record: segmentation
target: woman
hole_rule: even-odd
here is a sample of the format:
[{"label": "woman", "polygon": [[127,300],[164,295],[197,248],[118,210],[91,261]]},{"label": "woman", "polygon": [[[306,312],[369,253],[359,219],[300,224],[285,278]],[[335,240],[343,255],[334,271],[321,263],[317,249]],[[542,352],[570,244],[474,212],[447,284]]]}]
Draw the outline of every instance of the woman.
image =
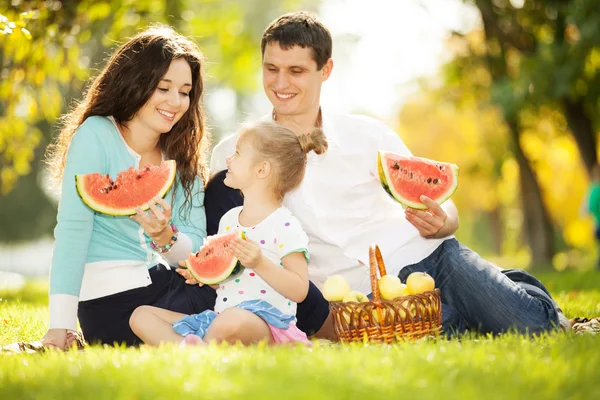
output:
[{"label": "woman", "polygon": [[[75,330],[77,317],[88,342],[138,344],[139,340],[129,328],[129,318],[137,306],[152,305],[183,313],[199,313],[214,306],[215,294],[213,288],[186,285],[185,280],[170,268],[191,251],[197,250],[206,234],[206,220],[203,205],[203,181],[206,177],[204,154],[206,134],[202,100],[203,84],[202,55],[194,43],[166,27],[155,27],[136,35],[113,54],[103,71],[92,82],[83,101],[64,118],[64,126],[50,154],[49,160],[52,174],[61,183],[61,198],[55,235],[56,240],[50,276],[50,327],[42,341],[46,346],[67,347],[67,331]],[[73,175],[97,172],[114,176],[121,170],[156,165],[168,159],[177,161],[177,176],[174,186],[164,199],[156,199],[149,212],[129,217],[114,217],[95,213],[84,204],[77,194]]]}]

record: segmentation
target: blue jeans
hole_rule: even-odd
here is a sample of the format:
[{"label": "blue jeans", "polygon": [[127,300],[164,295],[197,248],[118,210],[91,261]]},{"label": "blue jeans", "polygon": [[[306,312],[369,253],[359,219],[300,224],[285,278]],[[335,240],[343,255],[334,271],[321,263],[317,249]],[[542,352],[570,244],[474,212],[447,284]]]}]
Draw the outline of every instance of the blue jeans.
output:
[{"label": "blue jeans", "polygon": [[404,282],[409,274],[416,271],[426,272],[434,278],[436,287],[440,289],[442,304],[442,330],[447,334],[461,333],[466,330],[496,334],[512,330],[522,333],[534,334],[549,331],[559,326],[559,308],[541,282],[523,270],[501,270],[453,238],[445,241],[429,256],[418,263],[404,267],[398,275]]}]

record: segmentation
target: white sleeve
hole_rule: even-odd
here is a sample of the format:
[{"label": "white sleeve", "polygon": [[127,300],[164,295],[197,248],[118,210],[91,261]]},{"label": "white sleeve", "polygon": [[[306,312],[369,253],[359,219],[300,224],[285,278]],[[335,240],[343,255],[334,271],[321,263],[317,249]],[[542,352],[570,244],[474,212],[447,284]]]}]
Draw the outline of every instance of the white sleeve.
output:
[{"label": "white sleeve", "polygon": [[287,212],[288,213],[282,214],[282,218],[277,220],[276,223],[280,225],[273,231],[277,232],[277,237],[275,238],[277,251],[280,259],[291,253],[300,252],[304,254],[307,262],[309,261],[310,257],[308,250],[308,244],[309,240],[307,235],[303,229],[300,223],[291,213]]},{"label": "white sleeve", "polygon": [[384,125],[386,130],[382,130],[379,142],[379,150],[392,152],[400,155],[407,156],[412,156],[412,153],[397,133],[391,129]]},{"label": "white sleeve", "polygon": [[383,151],[395,153],[404,156],[412,156],[412,153],[397,133],[387,126],[379,121],[375,121],[373,128],[376,130],[377,135],[376,139],[377,147],[372,153],[372,160],[369,162],[371,174],[378,179],[379,174],[378,173],[377,162],[378,152]]},{"label": "white sleeve", "polygon": [[178,261],[186,259],[192,250],[192,242],[191,238],[184,233],[179,231],[177,238],[178,240],[174,243],[169,252],[162,254],[162,256],[170,265],[179,266]]},{"label": "white sleeve", "polygon": [[77,313],[79,300],[78,297],[66,294],[51,294],[49,297],[49,308],[50,312],[49,325],[49,329],[63,329],[76,330],[77,326]]},{"label": "white sleeve", "polygon": [[214,148],[212,152],[210,163],[210,172],[211,176],[221,171],[226,169],[226,160],[235,150],[237,140],[237,136],[238,135],[234,134],[227,137],[217,144]]}]

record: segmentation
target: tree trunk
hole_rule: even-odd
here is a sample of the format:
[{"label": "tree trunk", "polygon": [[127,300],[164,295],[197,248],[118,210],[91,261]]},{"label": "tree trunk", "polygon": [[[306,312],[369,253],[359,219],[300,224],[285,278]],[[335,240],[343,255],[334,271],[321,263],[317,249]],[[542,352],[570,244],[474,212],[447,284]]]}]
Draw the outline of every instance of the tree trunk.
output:
[{"label": "tree trunk", "polygon": [[504,240],[504,225],[502,217],[502,211],[498,205],[493,210],[489,212],[489,218],[491,226],[492,233],[492,237],[493,251],[498,255],[502,254],[502,244]]},{"label": "tree trunk", "polygon": [[[504,119],[507,124],[512,141],[513,153],[519,167],[520,175],[519,182],[520,186],[524,226],[523,232],[531,252],[531,268],[538,270],[551,268],[552,259],[555,253],[554,239],[553,235],[554,229],[548,212],[542,198],[541,190],[534,172],[520,144],[520,132],[517,122],[518,112],[508,112],[505,104],[498,104],[503,108]],[[535,47],[535,42],[527,43],[521,43],[520,37],[523,32],[515,32],[509,34],[500,29],[499,21],[491,2],[483,0],[477,0],[475,3],[481,14],[485,34],[488,41],[494,39],[500,43],[501,52],[497,57],[488,53],[487,60],[494,84],[508,76],[506,49],[512,47],[524,52],[531,52]]]},{"label": "tree trunk", "polygon": [[542,197],[540,187],[534,172],[526,157],[521,146],[519,138],[520,134],[517,125],[514,121],[507,121],[510,133],[513,140],[513,153],[518,164],[520,173],[519,181],[521,193],[522,207],[524,215],[524,234],[531,252],[531,267],[536,270],[547,269],[551,269],[552,263],[552,259],[555,253],[554,238],[554,229],[546,207]]},{"label": "tree trunk", "polygon": [[585,112],[582,100],[575,102],[565,98],[563,102],[565,114],[569,127],[574,137],[581,155],[581,157],[589,174],[592,168],[597,162],[597,139],[593,127],[592,121]]}]

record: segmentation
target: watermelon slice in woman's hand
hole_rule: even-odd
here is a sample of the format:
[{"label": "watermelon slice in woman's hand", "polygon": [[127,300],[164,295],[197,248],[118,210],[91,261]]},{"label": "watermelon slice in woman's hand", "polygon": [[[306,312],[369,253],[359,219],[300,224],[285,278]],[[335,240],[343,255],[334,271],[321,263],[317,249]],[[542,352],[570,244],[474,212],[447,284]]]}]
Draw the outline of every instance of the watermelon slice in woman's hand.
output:
[{"label": "watermelon slice in woman's hand", "polygon": [[93,210],[104,214],[116,216],[126,216],[136,214],[136,209],[140,208],[144,211],[149,209],[149,203],[156,197],[164,197],[172,186],[176,173],[176,164],[175,160],[164,161],[159,165],[142,168],[137,170],[132,167],[119,173],[115,181],[108,174],[104,175],[96,173],[75,176],[76,186],[79,195],[84,203]]},{"label": "watermelon slice in woman's hand", "polygon": [[458,166],[454,164],[436,161],[424,158],[409,156],[403,156],[390,152],[378,151],[378,168],[379,176],[382,186],[391,197],[405,206],[418,209],[424,209],[428,208],[420,201],[420,196],[424,195],[441,204],[452,196],[458,185]]}]

